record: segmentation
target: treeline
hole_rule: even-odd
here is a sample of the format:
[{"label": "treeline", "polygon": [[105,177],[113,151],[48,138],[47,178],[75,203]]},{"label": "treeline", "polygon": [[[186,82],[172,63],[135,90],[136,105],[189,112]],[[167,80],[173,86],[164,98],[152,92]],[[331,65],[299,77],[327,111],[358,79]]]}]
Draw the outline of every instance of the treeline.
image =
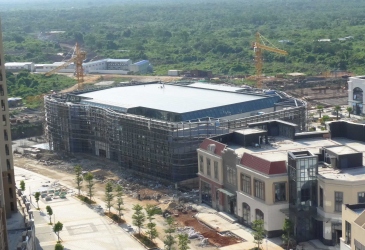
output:
[{"label": "treeline", "polygon": [[[314,1],[309,0],[243,1],[234,0],[226,1],[154,1],[132,4],[128,2],[111,6],[104,5],[99,7],[92,1],[92,5],[73,9],[45,10],[28,10],[0,12],[3,20],[4,40],[7,61],[30,60],[40,63],[48,60],[49,56],[61,50],[57,43],[42,42],[37,39],[39,32],[54,30],[62,30],[67,31],[59,37],[57,41],[72,44],[79,41],[91,56],[118,58],[129,58],[133,60],[147,59],[151,61],[157,74],[166,74],[168,69],[194,69],[211,70],[215,73],[228,74],[249,74],[254,72],[254,56],[251,44],[254,39],[254,34],[258,31],[280,48],[290,52],[287,57],[268,52],[264,54],[264,74],[298,71],[313,74],[335,69],[348,70],[360,74],[365,72],[362,66],[365,62],[365,43],[364,39],[365,21],[363,10],[365,6],[365,1],[350,0]],[[318,39],[331,39],[331,42],[319,42]],[[353,37],[346,40],[340,41],[343,37]]]},{"label": "treeline", "polygon": [[57,91],[70,87],[76,84],[76,80],[73,79],[66,76],[60,75],[45,76],[42,74],[32,74],[28,71],[22,71],[16,74],[6,71],[8,96],[11,97],[22,97],[25,101],[27,106],[31,108],[37,108],[43,102],[42,95],[48,93],[52,90]]}]

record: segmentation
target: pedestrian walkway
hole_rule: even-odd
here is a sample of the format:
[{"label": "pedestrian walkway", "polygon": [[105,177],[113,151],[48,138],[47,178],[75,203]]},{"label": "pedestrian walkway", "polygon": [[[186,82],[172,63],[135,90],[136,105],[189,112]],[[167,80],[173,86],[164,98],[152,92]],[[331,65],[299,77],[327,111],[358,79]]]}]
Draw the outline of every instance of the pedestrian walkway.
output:
[{"label": "pedestrian walkway", "polygon": [[48,219],[45,213],[40,210],[36,210],[36,207],[33,206],[33,213],[35,226],[36,230],[35,231],[37,240],[36,244],[37,250],[53,250],[57,240],[57,238],[55,234],[52,229],[52,226],[47,224],[48,220]]},{"label": "pedestrian walkway", "polygon": [[[63,224],[63,229],[60,233],[60,237],[65,249],[86,250],[94,249],[101,250],[144,250],[145,248],[133,238],[124,230],[97,210],[93,206],[89,206],[69,194],[63,199],[58,199],[47,201],[41,198],[39,202],[40,211],[36,209],[34,197],[32,197],[33,206],[32,210],[34,216],[37,250],[53,250],[58,238],[53,231],[51,225],[48,225],[49,221],[49,217],[46,213],[45,206],[50,205],[53,211],[52,222],[59,221]],[[26,185],[26,195],[30,196],[28,190],[37,191],[56,181],[46,177],[24,169],[15,168],[15,177],[17,182],[25,179]]]}]

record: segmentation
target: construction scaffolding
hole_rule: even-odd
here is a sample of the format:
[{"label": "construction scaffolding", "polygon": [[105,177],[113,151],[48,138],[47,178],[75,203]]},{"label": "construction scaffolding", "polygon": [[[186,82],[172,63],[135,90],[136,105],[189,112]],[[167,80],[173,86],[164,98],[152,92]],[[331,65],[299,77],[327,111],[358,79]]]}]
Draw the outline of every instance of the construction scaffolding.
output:
[{"label": "construction scaffolding", "polygon": [[306,106],[294,107],[270,113],[232,120],[207,118],[186,122],[172,122],[157,120],[131,114],[118,112],[108,109],[80,103],[80,99],[76,96],[59,94],[45,97],[46,133],[50,148],[55,151],[63,151],[71,153],[86,153],[109,159],[118,163],[121,167],[136,171],[138,173],[175,183],[184,180],[196,177],[197,169],[197,155],[196,151],[200,144],[205,138],[227,133],[246,127],[248,123],[261,121],[278,119],[298,124],[300,130],[305,130]]}]

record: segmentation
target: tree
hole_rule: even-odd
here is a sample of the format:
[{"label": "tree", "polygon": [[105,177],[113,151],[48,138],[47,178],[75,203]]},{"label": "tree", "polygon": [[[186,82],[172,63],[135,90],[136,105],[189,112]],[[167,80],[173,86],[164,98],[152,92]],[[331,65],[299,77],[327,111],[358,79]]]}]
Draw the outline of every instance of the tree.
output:
[{"label": "tree", "polygon": [[164,242],[165,248],[166,250],[170,250],[174,249],[172,247],[176,242],[175,237],[174,239],[173,233],[175,233],[174,219],[171,217],[169,217],[166,219],[168,228],[164,230],[166,234],[165,238],[163,242]]},{"label": "tree", "polygon": [[348,118],[350,118],[350,114],[352,113],[353,109],[352,107],[347,107],[346,109],[348,113]]},{"label": "tree", "polygon": [[111,182],[109,180],[106,184],[105,189],[105,197],[106,207],[107,207],[109,211],[109,215],[110,214],[110,210],[113,205],[112,202],[114,197],[113,192],[113,186]]},{"label": "tree", "polygon": [[256,249],[260,249],[260,245],[261,245],[265,236],[264,223],[264,221],[262,220],[256,220],[252,222],[252,227],[253,231],[252,234],[254,238],[254,243],[258,244],[257,245]]},{"label": "tree", "polygon": [[178,237],[178,242],[179,250],[187,250],[191,248],[187,245],[191,242],[190,241],[188,237],[188,234],[179,234]]},{"label": "tree", "polygon": [[123,199],[122,195],[123,197],[123,188],[122,186],[118,184],[115,189],[116,193],[116,207],[115,207],[118,212],[118,216],[121,217],[122,213],[121,213],[124,209],[123,205],[124,205]]},{"label": "tree", "polygon": [[293,237],[293,226],[292,222],[288,219],[285,219],[283,229],[283,233],[282,237],[284,245],[285,245],[287,246],[287,250],[291,248],[291,243],[292,245],[295,241]]},{"label": "tree", "polygon": [[321,124],[326,124],[324,123],[330,120],[330,117],[327,115],[324,115],[321,119]]},{"label": "tree", "polygon": [[319,118],[323,117],[321,116],[323,111],[323,109],[324,107],[321,105],[317,105],[317,107],[316,107],[319,114]]},{"label": "tree", "polygon": [[49,215],[50,223],[49,222],[50,226],[52,224],[51,219],[52,214],[53,216],[53,211],[51,207],[50,206],[46,206],[47,214]]},{"label": "tree", "polygon": [[76,176],[75,180],[76,184],[76,188],[78,189],[78,194],[80,197],[80,192],[82,187],[81,185],[83,180],[82,173],[82,167],[80,165],[76,165],[78,166],[75,166],[74,171]]},{"label": "tree", "polygon": [[137,204],[133,206],[133,210],[135,211],[132,217],[133,221],[133,225],[137,226],[139,230],[139,233],[138,233],[140,236],[140,229],[142,228],[146,218],[145,215],[142,210],[143,210],[143,207],[140,205]]},{"label": "tree", "polygon": [[341,107],[338,105],[336,105],[334,109],[336,113],[336,118],[338,121],[339,111],[341,111]]},{"label": "tree", "polygon": [[146,232],[150,240],[152,241],[159,236],[156,228],[156,223],[153,222],[154,218],[154,215],[158,214],[159,212],[158,208],[156,206],[149,204],[145,207],[145,209],[147,216],[148,221],[149,221],[147,225],[148,231]]},{"label": "tree", "polygon": [[23,179],[20,183],[21,190],[24,192],[25,190],[25,183]]},{"label": "tree", "polygon": [[64,246],[60,243],[57,243],[55,246],[55,250],[64,250]]},{"label": "tree", "polygon": [[54,225],[53,230],[57,235],[58,237],[58,241],[59,243],[60,239],[59,235],[60,231],[62,231],[63,227],[63,224],[62,223],[58,221],[58,222]]},{"label": "tree", "polygon": [[37,203],[38,211],[39,209],[39,204],[38,204],[40,197],[40,192],[36,192],[35,195],[35,199]]},{"label": "tree", "polygon": [[90,200],[90,202],[93,196],[94,180],[94,175],[90,172],[86,174],[84,178],[87,182],[87,186],[86,184],[88,191],[88,196]]}]

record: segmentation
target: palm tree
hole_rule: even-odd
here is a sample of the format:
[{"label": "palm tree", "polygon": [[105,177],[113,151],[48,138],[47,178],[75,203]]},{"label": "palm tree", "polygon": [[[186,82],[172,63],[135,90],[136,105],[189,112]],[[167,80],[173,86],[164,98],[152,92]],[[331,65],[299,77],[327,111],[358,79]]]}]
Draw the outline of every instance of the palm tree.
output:
[{"label": "palm tree", "polygon": [[350,118],[350,114],[352,113],[353,109],[352,107],[347,107],[346,109],[348,113],[348,118]]},{"label": "palm tree", "polygon": [[319,105],[315,108],[317,108],[319,114],[319,118],[323,117],[321,116],[323,111],[323,109],[324,107],[321,105]]},{"label": "palm tree", "polygon": [[336,113],[336,119],[338,120],[339,111],[341,111],[341,107],[338,105],[336,105],[334,109]]}]

